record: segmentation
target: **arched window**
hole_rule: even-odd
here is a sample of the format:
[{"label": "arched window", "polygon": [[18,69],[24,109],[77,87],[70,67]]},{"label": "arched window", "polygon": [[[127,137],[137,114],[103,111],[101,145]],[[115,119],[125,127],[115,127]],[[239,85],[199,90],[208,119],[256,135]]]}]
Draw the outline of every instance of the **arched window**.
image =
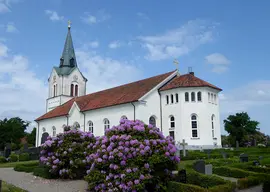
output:
[{"label": "arched window", "polygon": [[124,115],[120,118],[122,119],[126,119],[128,118]]},{"label": "arched window", "polygon": [[57,84],[53,85],[53,97],[55,97],[57,93]]},{"label": "arched window", "polygon": [[215,135],[215,117],[213,114],[211,117],[212,133],[212,136],[214,139]]},{"label": "arched window", "polygon": [[208,101],[210,104],[210,93],[208,91]]},{"label": "arched window", "polygon": [[169,104],[169,97],[170,96],[166,95],[166,103]]},{"label": "arched window", "polygon": [[198,92],[197,95],[197,99],[198,101],[202,101],[202,97],[201,92]]},{"label": "arched window", "polygon": [[193,101],[194,103],[195,99],[195,93],[193,91],[191,94],[191,101]]},{"label": "arched window", "polygon": [[172,137],[174,141],[175,139],[175,137],[174,130],[173,130],[169,131],[170,138],[171,137]]},{"label": "arched window", "polygon": [[192,137],[196,137],[194,138],[198,137],[198,128],[197,117],[194,113],[191,117],[191,123],[192,133]]},{"label": "arched window", "polygon": [[70,96],[73,96],[74,85],[72,84],[71,83],[70,90]]},{"label": "arched window", "polygon": [[215,93],[214,96],[214,103],[217,104],[216,98],[217,98]]},{"label": "arched window", "polygon": [[80,129],[80,124],[77,122],[76,121],[73,125],[73,130],[77,130]]},{"label": "arched window", "polygon": [[78,96],[78,85],[75,85],[75,96]]},{"label": "arched window", "polygon": [[174,99],[172,94],[171,97],[171,103],[174,103]]},{"label": "arched window", "polygon": [[211,103],[213,103],[213,93],[211,93]]},{"label": "arched window", "polygon": [[44,126],[42,129],[43,133],[46,132],[46,128]]},{"label": "arched window", "polygon": [[156,127],[156,120],[154,116],[151,116],[149,119],[149,124],[154,125],[152,126]]},{"label": "arched window", "polygon": [[177,104],[179,100],[177,92],[175,95],[176,101]]},{"label": "arched window", "polygon": [[55,96],[57,96],[57,84],[55,84]]},{"label": "arched window", "polygon": [[88,123],[89,128],[89,132],[93,133],[93,123],[94,122],[90,121]]},{"label": "arched window", "polygon": [[189,93],[187,92],[185,92],[185,101],[188,102],[189,100]]},{"label": "arched window", "polygon": [[56,129],[53,125],[52,130],[52,136],[55,137],[56,135]]},{"label": "arched window", "polygon": [[170,128],[173,129],[175,128],[175,120],[174,116],[170,116]]},{"label": "arched window", "polygon": [[110,123],[108,119],[106,119],[108,118],[104,119],[104,134],[107,128],[108,130],[110,126]]}]

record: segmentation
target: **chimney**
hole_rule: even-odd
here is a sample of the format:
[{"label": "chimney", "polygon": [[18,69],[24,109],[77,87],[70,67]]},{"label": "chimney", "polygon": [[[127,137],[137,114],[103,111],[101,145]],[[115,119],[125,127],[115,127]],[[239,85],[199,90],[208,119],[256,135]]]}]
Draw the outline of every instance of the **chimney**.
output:
[{"label": "chimney", "polygon": [[194,76],[194,72],[190,72],[188,73]]}]

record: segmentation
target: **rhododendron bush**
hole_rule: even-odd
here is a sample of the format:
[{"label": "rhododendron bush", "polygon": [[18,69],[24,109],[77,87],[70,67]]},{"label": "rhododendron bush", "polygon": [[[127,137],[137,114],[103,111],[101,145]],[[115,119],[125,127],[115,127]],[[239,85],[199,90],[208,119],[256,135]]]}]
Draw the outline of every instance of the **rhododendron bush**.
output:
[{"label": "rhododendron bush", "polygon": [[176,169],[180,160],[179,157],[175,156],[176,148],[171,137],[165,138],[158,128],[154,127],[151,125],[146,125],[142,122],[138,120],[134,121],[126,120],[122,119],[119,126],[115,126],[107,130],[105,136],[99,137],[93,145],[94,153],[90,154],[86,157],[86,161],[92,165],[87,171],[87,176],[84,178],[89,182],[89,191],[163,191],[171,177],[171,172]]},{"label": "rhododendron bush", "polygon": [[42,148],[40,156],[40,162],[49,167],[51,175],[57,178],[70,178],[68,179],[83,178],[86,174],[86,169],[87,163],[86,165],[85,157],[93,152],[93,148],[90,147],[91,143],[95,143],[95,137],[90,132],[88,133],[75,130],[71,130],[73,131],[68,131],[57,135],[57,137],[49,137],[43,145],[42,143]]}]

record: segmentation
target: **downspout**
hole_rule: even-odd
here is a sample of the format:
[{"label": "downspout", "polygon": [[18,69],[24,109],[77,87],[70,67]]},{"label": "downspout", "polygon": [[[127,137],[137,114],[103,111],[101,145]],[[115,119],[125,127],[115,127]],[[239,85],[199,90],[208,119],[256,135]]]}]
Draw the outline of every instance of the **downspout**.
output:
[{"label": "downspout", "polygon": [[37,140],[36,147],[38,147],[39,143],[39,122],[37,120],[38,127],[37,136]]},{"label": "downspout", "polygon": [[67,127],[68,125],[68,115],[66,115],[67,119]]},{"label": "downspout", "polygon": [[82,112],[84,115],[84,133],[85,131],[86,126],[85,121],[85,114],[82,110]]},{"label": "downspout", "polygon": [[134,110],[134,122],[136,118],[135,111],[135,107],[134,103],[131,102],[132,106],[133,104]]},{"label": "downspout", "polygon": [[160,115],[161,129],[161,133],[162,131],[162,100],[160,92],[158,90],[158,93],[160,97]]}]

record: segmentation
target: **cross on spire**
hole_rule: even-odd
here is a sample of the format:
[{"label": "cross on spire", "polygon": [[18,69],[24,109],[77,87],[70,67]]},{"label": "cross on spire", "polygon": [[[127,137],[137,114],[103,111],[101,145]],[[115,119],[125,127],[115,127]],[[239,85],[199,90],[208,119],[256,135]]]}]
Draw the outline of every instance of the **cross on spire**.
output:
[{"label": "cross on spire", "polygon": [[177,59],[174,59],[173,63],[176,65],[176,69],[178,70],[179,62]]}]

